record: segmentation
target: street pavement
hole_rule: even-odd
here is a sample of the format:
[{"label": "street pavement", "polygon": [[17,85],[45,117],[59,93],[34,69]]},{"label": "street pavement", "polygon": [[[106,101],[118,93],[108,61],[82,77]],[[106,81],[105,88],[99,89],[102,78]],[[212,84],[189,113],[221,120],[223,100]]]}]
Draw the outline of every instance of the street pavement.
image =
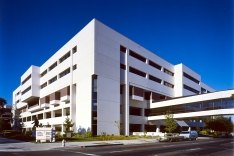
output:
[{"label": "street pavement", "polygon": [[[3,138],[0,137],[0,152],[4,152],[29,151],[38,151],[49,150],[53,149],[60,148],[64,147],[63,143],[62,142],[48,143],[40,143],[24,142],[16,140],[11,139]],[[65,143],[65,147],[74,147],[85,148],[89,147],[104,146],[115,146],[120,145],[139,144],[150,143],[154,143],[159,142],[155,139],[138,139],[136,140],[119,140],[101,141],[97,141],[77,142],[67,142]]]},{"label": "street pavement", "polygon": [[[40,155],[47,156],[55,155],[58,156],[95,156],[103,156],[108,155],[117,156],[154,156],[234,156],[234,151],[233,146],[234,142],[233,138],[218,138],[214,139],[210,138],[203,139],[199,138],[198,140],[194,141],[163,142],[158,142],[154,139],[125,140],[111,141],[103,141],[81,142],[69,142],[65,147],[61,147],[62,144],[58,143],[41,143],[43,144],[30,143],[24,144],[28,148],[24,147],[20,148],[21,143],[11,140],[10,139],[11,143],[7,145],[13,144],[10,148],[7,146],[7,149],[0,150],[0,155],[3,156],[42,156]],[[0,146],[6,144],[7,140],[1,140],[2,144]],[[123,143],[125,145],[119,145]],[[56,147],[57,144],[60,147]],[[102,145],[104,147],[98,147]]]}]

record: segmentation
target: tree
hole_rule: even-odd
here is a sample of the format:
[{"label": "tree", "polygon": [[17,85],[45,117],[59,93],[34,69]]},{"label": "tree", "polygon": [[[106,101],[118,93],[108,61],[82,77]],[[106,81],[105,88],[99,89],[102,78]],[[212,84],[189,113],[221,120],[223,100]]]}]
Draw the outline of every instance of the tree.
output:
[{"label": "tree", "polygon": [[232,132],[233,128],[233,124],[230,118],[226,118],[222,116],[221,117],[217,117],[214,119],[210,119],[206,121],[206,128],[219,132],[225,132],[229,133]]},{"label": "tree", "polygon": [[177,126],[176,122],[173,117],[173,113],[172,115],[169,111],[165,114],[165,123],[166,129],[165,127],[166,132],[172,133],[175,129],[176,131]]},{"label": "tree", "polygon": [[13,116],[12,122],[13,120],[13,126],[11,127],[15,130],[17,130],[21,131],[23,127],[23,122],[21,122],[20,117],[21,112],[19,111],[21,110],[17,109],[18,108],[14,105],[12,108],[14,112],[12,118]]},{"label": "tree", "polygon": [[0,108],[3,108],[6,104],[7,103],[5,99],[0,97]]},{"label": "tree", "polygon": [[72,120],[70,120],[68,116],[67,117],[64,122],[65,129],[65,133],[72,131],[70,129],[72,126],[73,128],[74,122],[73,124]]}]

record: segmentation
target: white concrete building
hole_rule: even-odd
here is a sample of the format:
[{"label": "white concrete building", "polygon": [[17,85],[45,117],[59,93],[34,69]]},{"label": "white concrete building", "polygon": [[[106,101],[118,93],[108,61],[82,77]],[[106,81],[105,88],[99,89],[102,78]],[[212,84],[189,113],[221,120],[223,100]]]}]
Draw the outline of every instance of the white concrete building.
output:
[{"label": "white concrete building", "polygon": [[75,132],[80,129],[87,129],[91,130],[93,134],[100,134],[104,133],[117,135],[121,133],[127,135],[131,132],[136,131],[143,131],[149,127],[148,123],[148,119],[153,119],[147,115],[151,108],[156,108],[157,103],[152,103],[161,100],[204,93],[213,92],[212,88],[202,82],[201,76],[182,64],[174,65],[156,55],[96,20],[94,19],[44,63],[41,67],[31,66],[21,77],[21,83],[13,93],[13,102],[20,111],[25,128],[31,128],[34,117],[38,116],[39,122],[43,125],[49,125],[53,126],[59,131],[64,131],[63,123],[66,117],[70,117],[75,124],[73,128]]}]

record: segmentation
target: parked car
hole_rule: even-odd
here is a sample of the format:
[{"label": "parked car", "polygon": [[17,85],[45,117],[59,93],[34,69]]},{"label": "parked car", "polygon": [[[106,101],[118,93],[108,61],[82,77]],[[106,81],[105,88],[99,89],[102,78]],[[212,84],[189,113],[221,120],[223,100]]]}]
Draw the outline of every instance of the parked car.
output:
[{"label": "parked car", "polygon": [[159,139],[160,142],[168,142],[179,141],[184,139],[184,137],[180,136],[177,134],[170,133],[166,133],[166,135],[165,133],[163,137],[162,135]]},{"label": "parked car", "polygon": [[182,131],[179,136],[183,136],[185,138],[183,139],[190,140],[196,140],[198,137],[198,133],[195,131]]}]

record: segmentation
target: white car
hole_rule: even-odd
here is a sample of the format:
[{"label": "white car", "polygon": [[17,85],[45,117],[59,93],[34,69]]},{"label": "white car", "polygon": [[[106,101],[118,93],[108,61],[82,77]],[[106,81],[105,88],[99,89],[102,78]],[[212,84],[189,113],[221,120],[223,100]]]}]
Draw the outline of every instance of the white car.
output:
[{"label": "white car", "polygon": [[179,136],[183,136],[185,138],[183,139],[190,140],[196,140],[198,136],[198,133],[195,131],[182,131]]}]

